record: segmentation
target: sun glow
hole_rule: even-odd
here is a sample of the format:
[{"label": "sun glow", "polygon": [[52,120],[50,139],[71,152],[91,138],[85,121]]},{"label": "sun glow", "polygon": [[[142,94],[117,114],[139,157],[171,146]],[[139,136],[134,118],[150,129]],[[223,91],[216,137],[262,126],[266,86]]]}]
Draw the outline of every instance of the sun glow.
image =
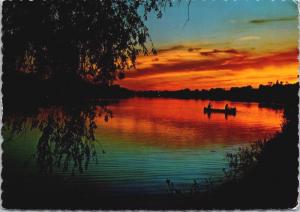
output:
[{"label": "sun glow", "polygon": [[297,56],[299,51],[292,49],[280,52],[259,54],[249,51],[228,48],[224,49],[210,49],[198,47],[192,47],[176,46],[171,48],[159,51],[158,55],[148,56],[142,56],[137,59],[137,69],[128,72],[126,79],[119,82],[121,86],[136,90],[175,90],[187,88],[194,89],[207,89],[215,87],[228,88],[232,87],[250,85],[257,88],[260,84],[266,84],[269,82],[281,81],[291,83],[297,82],[298,66]]}]

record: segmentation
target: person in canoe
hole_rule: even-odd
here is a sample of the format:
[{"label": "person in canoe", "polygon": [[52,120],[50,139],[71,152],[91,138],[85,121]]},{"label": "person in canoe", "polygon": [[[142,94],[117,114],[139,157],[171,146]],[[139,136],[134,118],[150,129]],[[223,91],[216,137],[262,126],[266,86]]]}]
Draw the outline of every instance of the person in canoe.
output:
[{"label": "person in canoe", "polygon": [[228,111],[229,108],[227,103],[225,106],[225,111]]},{"label": "person in canoe", "polygon": [[212,105],[210,101],[207,108],[208,108],[208,110],[212,109]]}]

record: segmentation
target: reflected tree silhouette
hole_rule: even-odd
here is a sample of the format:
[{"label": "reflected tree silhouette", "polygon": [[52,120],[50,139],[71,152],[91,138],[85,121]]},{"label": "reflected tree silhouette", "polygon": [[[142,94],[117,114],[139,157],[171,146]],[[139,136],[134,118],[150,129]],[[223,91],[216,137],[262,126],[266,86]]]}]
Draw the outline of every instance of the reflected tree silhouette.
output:
[{"label": "reflected tree silhouette", "polygon": [[[42,132],[37,141],[36,151],[33,156],[37,166],[40,171],[45,174],[51,174],[55,168],[62,169],[62,171],[66,171],[71,170],[73,175],[77,171],[82,172],[87,169],[89,164],[92,160],[97,162],[97,154],[95,146],[96,144],[95,129],[97,128],[96,119],[100,117],[106,122],[113,117],[112,111],[105,105],[93,105],[67,108],[55,107],[40,110],[37,115],[27,116],[21,115],[7,117],[3,117],[4,127],[2,130],[6,130],[10,132],[7,141],[11,140],[15,136],[21,135],[28,130],[38,129]],[[103,149],[101,153],[105,153]]]}]

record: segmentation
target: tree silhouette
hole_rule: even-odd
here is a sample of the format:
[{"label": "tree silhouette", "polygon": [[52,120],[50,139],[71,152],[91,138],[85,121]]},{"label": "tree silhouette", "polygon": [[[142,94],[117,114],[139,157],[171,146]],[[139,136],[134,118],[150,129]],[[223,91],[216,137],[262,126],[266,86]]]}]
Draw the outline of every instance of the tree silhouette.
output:
[{"label": "tree silhouette", "polygon": [[68,0],[60,1],[55,0],[43,1],[5,1],[3,4],[3,16],[2,20],[3,30],[3,62],[4,78],[12,76],[18,71],[40,76],[44,79],[51,78],[64,78],[74,76],[99,84],[111,85],[114,80],[123,78],[126,70],[134,66],[137,55],[150,53],[147,46],[151,48],[151,52],[155,53],[151,40],[149,38],[149,32],[144,22],[151,11],[155,12],[158,18],[161,18],[163,9],[167,6],[172,6],[172,0],[99,0],[77,1]]}]

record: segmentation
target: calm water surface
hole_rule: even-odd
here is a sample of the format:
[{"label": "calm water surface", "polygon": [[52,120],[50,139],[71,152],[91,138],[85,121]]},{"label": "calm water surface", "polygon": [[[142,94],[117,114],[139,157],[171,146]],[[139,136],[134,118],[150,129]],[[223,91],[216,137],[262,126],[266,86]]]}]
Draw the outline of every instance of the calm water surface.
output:
[{"label": "calm water surface", "polygon": [[[96,116],[94,120],[97,126],[94,131],[96,141],[94,146],[96,151],[96,160],[90,160],[83,172],[75,171],[72,175],[72,167],[65,171],[61,168],[54,167],[52,176],[63,176],[66,184],[90,186],[102,192],[120,195],[166,193],[167,186],[166,179],[171,179],[176,187],[184,190],[189,189],[195,178],[202,185],[200,189],[205,189],[204,181],[209,178],[216,180],[223,176],[223,168],[227,169],[226,153],[236,151],[238,147],[244,146],[259,139],[267,138],[279,131],[282,120],[282,111],[258,107],[257,103],[242,103],[222,101],[212,102],[214,108],[223,108],[226,103],[237,108],[237,116],[226,116],[222,114],[213,114],[209,116],[203,113],[203,107],[207,105],[209,101],[191,100],[131,98],[108,106],[112,113],[112,117],[108,121],[101,117]],[[10,171],[17,175],[29,177],[35,175],[39,175],[33,155],[37,150],[37,143],[41,136],[41,130],[29,124],[27,120],[19,133],[12,133],[11,128],[3,131],[5,159],[10,167]],[[44,119],[53,108],[45,109],[41,108],[38,113],[37,119]],[[54,108],[60,114],[65,113],[58,108]],[[100,108],[96,107],[94,112],[99,112]],[[91,124],[86,120],[87,125]]]}]

